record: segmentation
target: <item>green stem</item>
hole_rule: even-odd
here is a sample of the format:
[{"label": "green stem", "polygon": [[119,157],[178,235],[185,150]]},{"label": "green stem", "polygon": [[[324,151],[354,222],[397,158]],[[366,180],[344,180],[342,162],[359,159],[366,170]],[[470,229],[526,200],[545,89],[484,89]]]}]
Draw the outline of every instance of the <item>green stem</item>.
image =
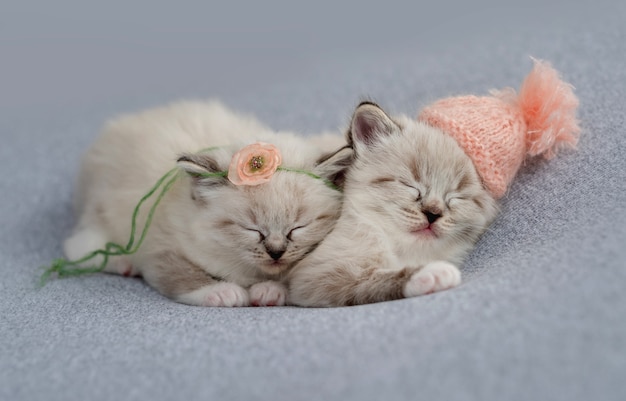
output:
[{"label": "green stem", "polygon": [[[167,193],[178,177],[178,168],[174,168],[161,177],[153,187],[142,198],[135,207],[132,217],[130,238],[125,248],[120,245],[112,242],[107,243],[104,248],[93,251],[81,258],[76,260],[68,260],[63,258],[55,259],[42,275],[40,281],[40,286],[44,285],[53,273],[56,273],[59,278],[99,272],[103,271],[107,264],[110,256],[129,255],[134,254],[139,249],[145,238],[148,230],[152,222],[153,216],[157,207],[166,193]],[[157,192],[161,188],[160,192],[149,210],[146,221],[136,245],[135,242],[135,236],[137,229],[137,220],[139,212],[143,204]],[[94,258],[99,255],[103,255],[103,261],[97,266],[80,267],[80,265]]]},{"label": "green stem", "polygon": [[312,178],[317,179],[323,181],[325,185],[334,190],[341,192],[341,189],[332,182],[329,180],[325,178],[308,171],[299,169],[296,169],[279,166],[277,169],[281,171],[295,172],[297,173],[304,174]]}]

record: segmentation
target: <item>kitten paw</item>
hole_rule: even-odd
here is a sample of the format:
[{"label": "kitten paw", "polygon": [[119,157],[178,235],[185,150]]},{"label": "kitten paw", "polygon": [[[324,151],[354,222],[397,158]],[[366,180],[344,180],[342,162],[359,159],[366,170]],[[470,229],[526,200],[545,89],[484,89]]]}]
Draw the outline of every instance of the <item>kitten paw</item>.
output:
[{"label": "kitten paw", "polygon": [[[65,256],[69,260],[77,260],[85,256],[91,252],[98,249],[103,248],[107,241],[107,237],[99,231],[95,229],[82,229],[65,240],[63,246]],[[103,260],[103,255],[98,255],[83,264],[79,265],[83,267],[92,266],[97,266],[101,264]]]},{"label": "kitten paw", "polygon": [[413,274],[410,279],[404,286],[403,295],[408,298],[432,293],[452,288],[458,286],[461,282],[461,273],[457,267],[450,263],[442,261],[438,261],[429,263],[421,269]]},{"label": "kitten paw", "polygon": [[285,286],[275,281],[264,281],[266,282],[257,283],[250,287],[249,291],[250,299],[250,304],[253,306],[281,306],[285,305],[287,290]]},{"label": "kitten paw", "polygon": [[232,307],[249,306],[249,300],[247,291],[239,285],[232,283],[222,282],[205,287],[201,290],[203,293],[203,301],[201,305],[213,307]]}]

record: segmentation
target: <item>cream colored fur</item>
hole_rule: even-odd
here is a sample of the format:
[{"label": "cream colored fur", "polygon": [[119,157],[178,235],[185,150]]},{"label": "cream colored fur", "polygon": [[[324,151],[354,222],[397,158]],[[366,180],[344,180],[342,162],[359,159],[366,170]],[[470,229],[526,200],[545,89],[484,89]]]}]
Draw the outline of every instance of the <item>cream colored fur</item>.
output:
[{"label": "cream colored fur", "polygon": [[[126,275],[139,275],[164,295],[183,303],[214,306],[279,305],[285,302],[286,288],[277,281],[331,230],[340,210],[341,194],[325,185],[323,181],[295,172],[277,171],[269,183],[253,187],[235,186],[223,178],[201,179],[182,174],[158,207],[144,243],[135,255],[112,258],[105,271]],[[213,166],[226,171],[232,155],[243,146],[258,141],[273,143],[281,150],[284,167],[303,169],[330,178],[344,167],[349,149],[322,163],[316,162],[322,153],[312,142],[334,146],[333,140],[325,137],[307,140],[290,133],[275,133],[251,117],[236,114],[217,102],[183,102],[118,118],[108,123],[100,137],[84,156],[76,192],[77,225],[72,236],[66,240],[64,248],[68,259],[76,259],[110,241],[125,245],[130,233],[131,214],[138,201],[163,174],[173,168],[181,154],[190,156],[179,162],[181,170],[202,170]],[[277,247],[285,253],[277,261],[270,257],[267,247]],[[145,210],[139,217],[139,227],[143,227],[146,217]],[[219,147],[206,152],[197,152],[210,147]]]},{"label": "cream colored fur", "polygon": [[392,120],[376,104],[364,103],[355,111],[348,136],[354,147],[356,159],[346,176],[342,214],[334,229],[316,250],[298,264],[289,274],[289,303],[306,306],[340,306],[382,301],[431,293],[459,285],[461,279],[458,267],[497,213],[496,202],[483,187],[471,161],[451,137],[438,130],[403,116]]}]

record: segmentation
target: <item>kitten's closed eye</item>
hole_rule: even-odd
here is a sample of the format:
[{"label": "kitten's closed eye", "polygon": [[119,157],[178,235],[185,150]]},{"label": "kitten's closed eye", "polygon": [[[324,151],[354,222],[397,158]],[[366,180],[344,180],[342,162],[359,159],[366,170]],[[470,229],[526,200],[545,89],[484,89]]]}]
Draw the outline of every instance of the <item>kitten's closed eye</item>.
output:
[{"label": "kitten's closed eye", "polygon": [[422,198],[422,190],[421,192],[417,185],[413,185],[405,181],[400,181],[401,184],[408,188],[411,192],[416,201],[420,201]]},{"label": "kitten's closed eye", "polygon": [[256,229],[249,228],[245,227],[241,227],[246,231],[252,234],[257,236],[259,241],[260,242],[264,241],[266,237],[262,232]]},{"label": "kitten's closed eye", "polygon": [[453,193],[455,194],[450,194],[445,197],[445,202],[448,207],[452,208],[457,207],[461,205],[465,202],[469,200],[465,195],[459,194]]},{"label": "kitten's closed eye", "polygon": [[[266,235],[258,229],[254,229],[246,227],[242,227],[246,231],[252,233],[258,237],[260,243],[266,239]],[[290,230],[286,236],[286,237],[290,242],[291,240],[292,242],[294,233],[297,233],[303,229],[308,225],[302,225],[300,226],[294,227],[294,228]]]},{"label": "kitten's closed eye", "polygon": [[300,225],[302,226],[298,226],[290,230],[286,237],[289,241],[292,241],[293,239],[294,232],[298,232],[300,229],[300,231],[306,227],[306,225]]},{"label": "kitten's closed eye", "polygon": [[406,189],[408,189],[416,201],[420,201],[422,197],[422,191],[418,188],[419,184],[412,184],[407,181],[403,180],[398,180],[392,177],[378,177],[370,182],[371,185],[376,186],[380,186],[387,187],[385,186],[397,187],[402,186]]}]

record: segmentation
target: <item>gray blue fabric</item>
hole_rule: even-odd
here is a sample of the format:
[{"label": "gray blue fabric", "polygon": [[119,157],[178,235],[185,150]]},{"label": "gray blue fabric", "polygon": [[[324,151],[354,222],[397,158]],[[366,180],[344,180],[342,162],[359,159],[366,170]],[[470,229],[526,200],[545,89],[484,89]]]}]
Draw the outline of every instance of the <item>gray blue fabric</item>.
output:
[{"label": "gray blue fabric", "polygon": [[[624,400],[626,386],[626,1],[470,2],[455,0],[434,5],[360,1],[295,3],[274,1],[227,5],[209,2],[200,7],[107,1],[98,6],[52,2],[3,6],[0,27],[0,153],[2,206],[0,216],[0,399],[9,401],[44,400],[315,400]],[[218,309],[186,306],[164,299],[140,280],[102,274],[51,282],[42,289],[35,289],[41,266],[61,255],[61,243],[72,227],[71,196],[80,155],[94,139],[106,118],[184,98],[219,98],[233,108],[254,114],[274,128],[310,133],[326,130],[343,130],[356,103],[371,98],[391,112],[415,114],[418,108],[442,97],[457,94],[484,94],[488,89],[519,85],[532,66],[529,55],[551,61],[577,89],[583,132],[577,152],[567,151],[550,161],[534,160],[526,163],[502,203],[502,213],[465,263],[463,284],[457,289],[424,297],[356,307],[331,309],[267,308]]]}]

